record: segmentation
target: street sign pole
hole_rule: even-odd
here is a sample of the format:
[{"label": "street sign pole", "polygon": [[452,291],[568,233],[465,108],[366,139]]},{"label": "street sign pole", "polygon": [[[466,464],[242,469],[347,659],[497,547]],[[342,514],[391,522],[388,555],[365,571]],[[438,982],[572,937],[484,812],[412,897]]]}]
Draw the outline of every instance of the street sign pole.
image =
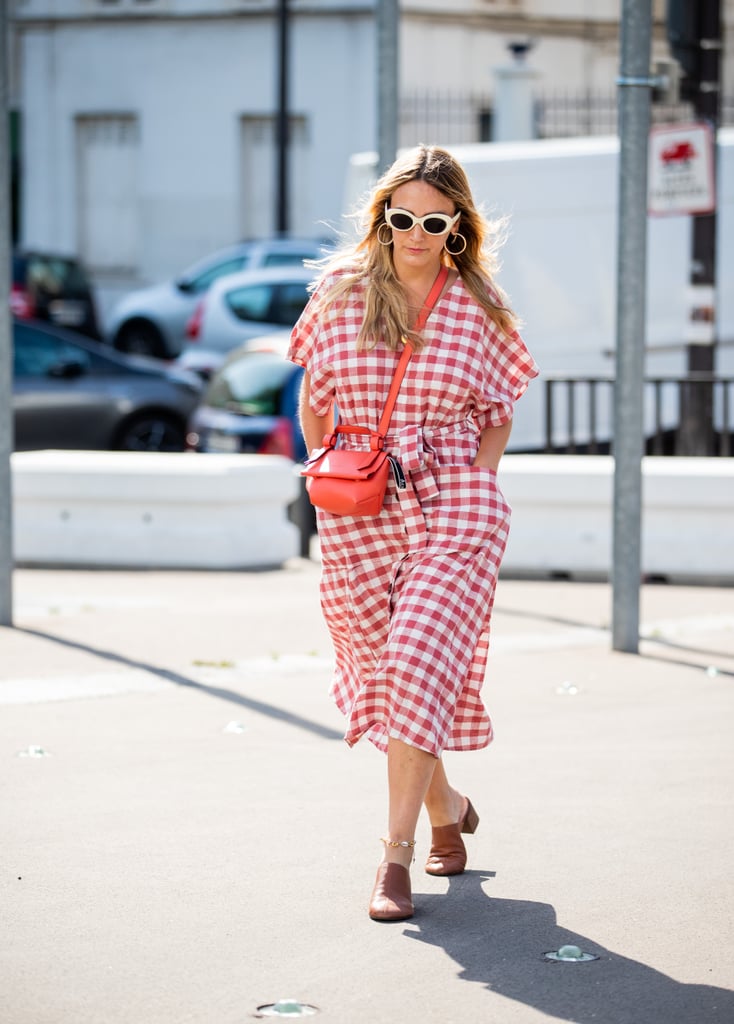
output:
[{"label": "street sign pole", "polygon": [[623,0],[619,89],[619,128],[620,140],[617,275],[617,330],[614,443],[614,495],[612,567],[613,615],[612,641],[615,650],[637,653],[639,640],[639,598],[641,567],[644,342],[645,338],[647,202],[647,162],[652,80],[650,76],[652,21],[652,0]]},{"label": "street sign pole", "polygon": [[393,162],[397,154],[398,142],[399,64],[399,0],[378,0],[376,11],[377,80],[377,97],[378,175],[382,174]]},{"label": "street sign pole", "polygon": [[[715,368],[716,326],[716,206],[712,212],[693,216],[690,286],[688,365],[689,377],[698,374],[711,375]],[[698,9],[698,27],[700,54],[698,65],[698,80],[692,84],[694,109],[697,119],[710,126],[713,133],[715,150],[720,113],[720,62],[722,43],[720,0],[702,0]],[[709,456],[713,454],[714,423],[712,385],[690,380],[685,388],[682,414],[680,446],[682,455]],[[714,195],[716,195],[716,157],[714,157]]]},{"label": "street sign pole", "polygon": [[11,275],[10,173],[8,124],[7,29],[7,4],[0,0],[0,264],[0,625],[9,626],[13,625],[12,588],[13,564],[12,483],[10,457],[13,447],[12,406],[12,341],[9,305],[9,291]]}]

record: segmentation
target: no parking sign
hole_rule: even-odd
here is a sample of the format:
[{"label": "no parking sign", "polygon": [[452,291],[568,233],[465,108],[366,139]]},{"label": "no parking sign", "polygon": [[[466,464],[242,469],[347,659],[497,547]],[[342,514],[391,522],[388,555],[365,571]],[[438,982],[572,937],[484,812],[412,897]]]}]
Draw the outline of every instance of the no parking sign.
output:
[{"label": "no parking sign", "polygon": [[714,135],[710,126],[704,123],[694,123],[652,128],[649,137],[648,162],[648,210],[650,214],[702,214],[712,212],[715,208],[714,167]]}]

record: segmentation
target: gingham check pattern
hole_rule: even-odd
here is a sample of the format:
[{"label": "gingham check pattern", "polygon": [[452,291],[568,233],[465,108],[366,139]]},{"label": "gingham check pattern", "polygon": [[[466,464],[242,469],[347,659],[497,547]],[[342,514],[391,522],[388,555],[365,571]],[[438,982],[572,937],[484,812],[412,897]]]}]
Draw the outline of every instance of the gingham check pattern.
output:
[{"label": "gingham check pattern", "polygon": [[[492,741],[492,725],[480,695],[488,652],[490,618],[497,576],[508,535],[510,510],[498,487],[495,472],[472,466],[482,428],[508,422],[514,405],[538,370],[519,336],[502,335],[458,280],[435,306],[424,331],[427,346],[412,356],[393,414],[387,445],[405,469],[408,488],[400,493],[391,482],[382,512],[377,517],[337,517],[318,510],[322,562],[321,603],[337,656],[331,693],[347,720],[346,740],[351,746],[365,735],[383,751],[390,736],[438,756],[445,750],[477,750]],[[312,299],[293,331],[288,358],[308,369],[312,384],[310,403],[316,414],[325,414],[336,400],[341,422],[376,428],[399,355],[379,344],[369,352],[357,352],[355,342],[364,313],[363,295],[355,289],[347,306],[318,319]]]}]

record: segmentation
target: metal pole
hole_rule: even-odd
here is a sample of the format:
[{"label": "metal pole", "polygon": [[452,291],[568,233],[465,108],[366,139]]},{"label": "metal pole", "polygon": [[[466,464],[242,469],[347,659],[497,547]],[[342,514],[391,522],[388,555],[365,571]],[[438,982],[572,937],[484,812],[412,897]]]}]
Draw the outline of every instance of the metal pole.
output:
[{"label": "metal pole", "polygon": [[623,0],[619,89],[620,152],[617,275],[617,331],[614,452],[614,509],[612,565],[613,603],[613,648],[637,654],[639,638],[639,595],[641,568],[641,536],[644,344],[645,339],[647,199],[647,153],[650,119],[651,88],[650,67],[652,20],[652,0]]},{"label": "metal pole", "polygon": [[11,273],[10,170],[8,119],[7,30],[7,6],[5,0],[0,0],[0,625],[9,626],[13,624],[12,589],[13,555],[12,504],[12,483],[10,458],[13,447],[12,396],[12,338],[9,305],[9,292]]},{"label": "metal pole", "polygon": [[394,162],[398,148],[399,61],[399,0],[377,0],[377,121],[378,147],[378,174],[383,172]]},{"label": "metal pole", "polygon": [[289,73],[289,21],[288,0],[278,0],[278,49],[277,58],[278,70],[277,93],[277,121],[276,132],[277,166],[276,226],[278,235],[286,235],[289,230],[289,188],[288,175],[289,120],[288,97]]},{"label": "metal pole", "polygon": [[[687,345],[688,369],[690,374],[710,374],[714,373],[716,337],[716,209],[712,213],[693,216],[692,246],[690,276],[691,293],[690,313],[699,342]],[[696,119],[709,123],[716,138],[720,114],[720,65],[722,42],[720,0],[703,0],[699,9],[700,75],[692,98]],[[680,454],[691,456],[709,456],[713,454],[714,421],[713,412],[713,386],[699,383],[687,385],[681,426]],[[702,331],[708,334],[704,341],[701,337]],[[715,176],[717,161],[715,157],[714,164]]]}]

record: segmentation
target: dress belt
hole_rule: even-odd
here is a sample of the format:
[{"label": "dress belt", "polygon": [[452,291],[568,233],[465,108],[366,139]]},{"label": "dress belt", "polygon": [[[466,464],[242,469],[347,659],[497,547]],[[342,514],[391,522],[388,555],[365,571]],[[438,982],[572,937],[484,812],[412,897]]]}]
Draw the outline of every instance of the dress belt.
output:
[{"label": "dress belt", "polygon": [[441,442],[450,437],[473,435],[477,432],[465,422],[425,430],[421,425],[408,425],[387,436],[387,449],[393,453],[400,463],[404,472],[410,475],[415,490],[419,498],[429,500],[438,496],[440,492],[432,469],[439,460],[434,442],[440,452]]}]

